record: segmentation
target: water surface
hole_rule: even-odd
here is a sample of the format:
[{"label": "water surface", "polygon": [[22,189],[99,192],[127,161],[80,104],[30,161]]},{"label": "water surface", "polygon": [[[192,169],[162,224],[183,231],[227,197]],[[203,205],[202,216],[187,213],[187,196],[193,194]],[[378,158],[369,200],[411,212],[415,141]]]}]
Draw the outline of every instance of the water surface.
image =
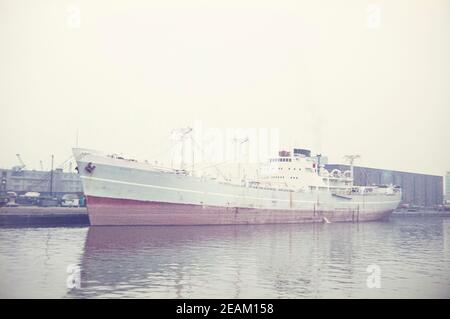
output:
[{"label": "water surface", "polygon": [[[385,222],[244,226],[102,227],[62,228],[0,228],[0,297],[5,298],[105,298],[109,297],[142,298],[386,298],[450,298],[450,218],[438,217],[393,217]],[[77,265],[81,268],[80,288],[67,288],[68,265]],[[379,283],[380,287],[369,287],[367,281],[378,273],[366,271],[369,266],[380,271],[378,281],[369,280],[369,284]]]}]

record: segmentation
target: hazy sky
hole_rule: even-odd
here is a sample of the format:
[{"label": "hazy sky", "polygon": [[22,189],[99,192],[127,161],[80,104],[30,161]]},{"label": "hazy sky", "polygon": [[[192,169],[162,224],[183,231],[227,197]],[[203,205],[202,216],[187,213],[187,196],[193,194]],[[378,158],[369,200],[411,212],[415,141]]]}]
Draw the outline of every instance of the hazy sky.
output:
[{"label": "hazy sky", "polygon": [[450,169],[450,139],[448,131],[450,120],[450,4],[449,0],[331,1],[266,1],[260,0],[190,1],[66,1],[0,0],[0,167],[8,168],[18,163],[14,154],[20,153],[28,168],[38,168],[40,159],[48,169],[51,153],[55,154],[57,164],[70,156],[78,128],[80,146],[151,159],[169,146],[170,130],[189,125],[198,120],[208,127],[278,127],[284,147],[296,145],[317,150],[329,156],[331,162],[341,162],[344,154],[362,154],[360,164],[375,167],[438,174]]}]

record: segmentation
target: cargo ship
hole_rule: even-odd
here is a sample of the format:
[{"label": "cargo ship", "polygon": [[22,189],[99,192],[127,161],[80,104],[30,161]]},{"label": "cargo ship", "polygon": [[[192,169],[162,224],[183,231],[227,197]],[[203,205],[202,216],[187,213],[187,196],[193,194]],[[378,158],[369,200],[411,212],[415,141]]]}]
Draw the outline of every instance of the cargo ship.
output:
[{"label": "cargo ship", "polygon": [[344,172],[337,170],[327,171],[316,157],[312,157],[309,150],[297,149],[290,151],[282,151],[263,165],[257,178],[252,180],[244,179],[234,181],[209,177],[182,169],[163,168],[152,164],[94,150],[75,148],[73,151],[86,198],[86,202],[91,225],[219,225],[333,222],[353,222],[374,221],[388,217],[399,204],[401,199],[401,189],[394,185],[354,186],[352,169]]}]

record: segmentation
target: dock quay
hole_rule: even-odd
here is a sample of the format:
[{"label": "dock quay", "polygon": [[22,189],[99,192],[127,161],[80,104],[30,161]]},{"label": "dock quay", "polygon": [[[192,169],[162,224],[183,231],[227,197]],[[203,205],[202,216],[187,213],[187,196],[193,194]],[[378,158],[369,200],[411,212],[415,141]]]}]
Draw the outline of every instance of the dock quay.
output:
[{"label": "dock quay", "polygon": [[392,215],[392,216],[396,217],[419,216],[423,217],[430,216],[437,216],[450,217],[450,211],[444,210],[419,210],[415,211],[401,210],[395,210]]},{"label": "dock quay", "polygon": [[0,207],[0,226],[89,226],[89,220],[86,207],[49,207],[27,206],[20,206],[18,207]]}]

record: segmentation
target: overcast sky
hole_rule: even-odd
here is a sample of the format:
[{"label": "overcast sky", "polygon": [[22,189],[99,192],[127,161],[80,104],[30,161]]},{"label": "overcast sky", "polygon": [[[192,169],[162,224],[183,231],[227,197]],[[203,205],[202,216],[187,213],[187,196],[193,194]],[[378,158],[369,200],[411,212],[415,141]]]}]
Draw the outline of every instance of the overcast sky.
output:
[{"label": "overcast sky", "polygon": [[446,0],[400,0],[378,1],[352,0],[332,1],[266,1],[262,0],[188,1],[122,1],[0,0],[0,167],[7,168],[17,164],[15,154],[19,152],[28,168],[38,168],[41,159],[48,170],[51,154],[55,154],[57,164],[70,157],[79,130],[79,146],[126,154],[140,158],[156,159],[169,145],[170,130],[189,125],[198,120],[208,127],[279,128],[282,147],[305,147],[328,155],[331,162],[341,162],[344,154],[361,154],[360,164],[372,167],[438,174],[450,169],[450,139],[448,131],[450,120],[450,2]]}]

